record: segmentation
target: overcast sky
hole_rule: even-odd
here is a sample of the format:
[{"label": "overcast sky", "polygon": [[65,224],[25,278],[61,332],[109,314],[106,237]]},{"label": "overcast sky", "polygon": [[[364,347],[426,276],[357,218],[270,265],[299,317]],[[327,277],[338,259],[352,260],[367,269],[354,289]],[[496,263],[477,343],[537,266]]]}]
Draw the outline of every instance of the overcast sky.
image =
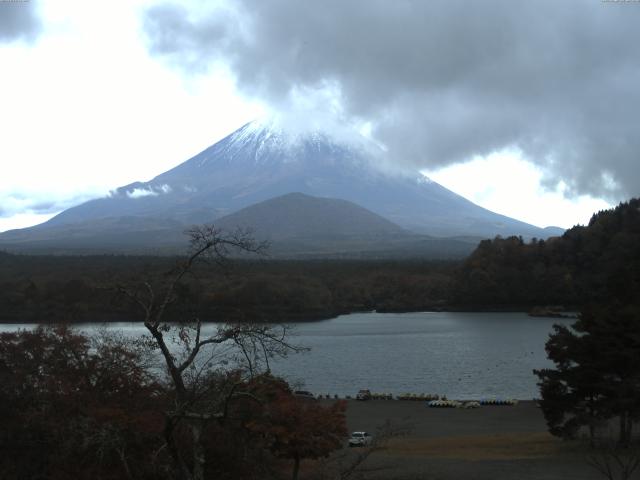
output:
[{"label": "overcast sky", "polygon": [[401,165],[419,168],[441,184],[492,210],[539,225],[570,226],[588,221],[592,212],[640,194],[640,28],[640,2],[588,0],[485,1],[433,0],[328,0],[309,2],[290,0],[247,0],[195,2],[22,1],[0,1],[0,146],[0,231],[37,223],[67,207],[136,180],[147,180],[178,164],[255,117],[275,113],[296,118],[333,118],[336,124],[356,125],[386,147],[390,159]]}]

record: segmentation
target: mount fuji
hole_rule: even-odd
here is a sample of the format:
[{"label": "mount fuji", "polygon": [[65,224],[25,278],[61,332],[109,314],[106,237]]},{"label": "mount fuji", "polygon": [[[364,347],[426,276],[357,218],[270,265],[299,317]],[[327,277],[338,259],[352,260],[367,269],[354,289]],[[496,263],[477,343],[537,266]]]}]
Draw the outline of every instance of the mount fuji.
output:
[{"label": "mount fuji", "polygon": [[[426,235],[430,237],[465,237],[480,238],[515,235],[543,238],[562,233],[561,229],[552,228],[544,229],[489,211],[448,190],[416,171],[400,171],[381,161],[382,149],[363,137],[345,140],[323,133],[292,133],[267,122],[249,123],[185,162],[147,182],[135,182],[112,191],[109,196],[92,200],[64,211],[43,224],[0,234],[0,247],[24,249],[33,248],[75,249],[92,248],[121,250],[130,247],[150,250],[180,244],[184,241],[181,232],[190,225],[218,221],[229,226],[230,220],[222,218],[258,203],[295,192],[307,196],[351,202],[369,214],[381,217],[377,225],[387,222],[385,234]],[[341,209],[332,208],[332,215],[341,216]],[[328,235],[342,235],[340,231],[327,231]]]}]

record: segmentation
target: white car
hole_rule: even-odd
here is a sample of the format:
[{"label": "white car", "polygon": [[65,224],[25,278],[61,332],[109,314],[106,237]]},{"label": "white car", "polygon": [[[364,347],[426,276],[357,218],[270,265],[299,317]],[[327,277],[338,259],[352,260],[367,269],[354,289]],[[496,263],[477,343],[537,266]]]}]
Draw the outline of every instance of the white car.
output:
[{"label": "white car", "polygon": [[352,432],[348,442],[350,447],[367,446],[372,443],[373,437],[369,433],[360,431],[358,432]]}]

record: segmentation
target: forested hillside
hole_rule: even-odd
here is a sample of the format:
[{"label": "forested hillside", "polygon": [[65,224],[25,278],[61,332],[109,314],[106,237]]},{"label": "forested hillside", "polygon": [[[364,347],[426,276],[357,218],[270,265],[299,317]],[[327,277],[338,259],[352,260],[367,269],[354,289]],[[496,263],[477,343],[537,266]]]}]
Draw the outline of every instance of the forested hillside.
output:
[{"label": "forested hillside", "polygon": [[[386,261],[327,260],[285,261],[260,259],[235,261],[228,270],[202,264],[185,284],[178,302],[169,313],[176,320],[187,320],[197,313],[205,321],[284,321],[328,318],[341,313],[370,310],[386,311],[455,310],[527,310],[541,306],[562,306],[567,309],[578,309],[590,302],[632,304],[640,297],[640,200],[634,199],[613,209],[595,214],[587,226],[574,227],[560,237],[526,243],[519,236],[482,241],[465,262],[410,260]],[[0,252],[0,322],[33,322],[137,320],[137,312],[126,300],[117,295],[116,286],[159,281],[178,262],[176,257],[96,256],[33,256],[4,254]]]},{"label": "forested hillside", "polygon": [[[341,313],[368,310],[425,310],[442,307],[450,296],[453,271],[458,264],[454,262],[406,261],[360,261],[326,260],[308,261],[242,260],[221,269],[214,265],[200,265],[179,293],[182,300],[167,313],[175,320],[188,320],[196,313],[205,321],[283,321],[328,318]],[[153,283],[162,280],[179,259],[166,257],[103,256],[79,256],[69,257],[9,255],[0,253],[0,322],[61,322],[137,320],[139,313],[127,300],[117,294],[117,285],[138,285],[146,281]]]},{"label": "forested hillside", "polygon": [[640,291],[640,199],[633,199],[613,209],[594,214],[587,226],[576,226],[560,237],[526,243],[519,237],[499,238],[483,241],[458,271],[451,301],[455,304],[463,305],[504,307],[509,306],[560,305],[576,307],[592,302],[615,301],[626,303],[637,301]]}]

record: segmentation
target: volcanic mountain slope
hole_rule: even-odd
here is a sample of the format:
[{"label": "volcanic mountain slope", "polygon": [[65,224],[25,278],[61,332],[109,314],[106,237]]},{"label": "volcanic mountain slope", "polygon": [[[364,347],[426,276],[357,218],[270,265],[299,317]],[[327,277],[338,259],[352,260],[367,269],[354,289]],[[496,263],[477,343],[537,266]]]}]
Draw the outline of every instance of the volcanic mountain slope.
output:
[{"label": "volcanic mountain slope", "polygon": [[240,228],[252,230],[256,237],[268,240],[276,240],[302,238],[371,237],[390,236],[400,236],[408,234],[403,229],[382,217],[351,202],[339,199],[319,198],[295,192],[258,203],[219,219],[215,222],[216,226],[228,231]]},{"label": "volcanic mountain slope", "polygon": [[[89,230],[109,229],[109,235],[116,235],[120,229],[125,237],[131,230],[148,231],[162,231],[178,224],[186,227],[193,224],[207,223],[256,203],[293,192],[350,201],[379,215],[403,228],[416,233],[442,237],[455,236],[486,237],[516,235],[545,238],[560,231],[542,229],[486,210],[419,174],[393,173],[378,166],[378,150],[364,139],[343,142],[321,133],[299,135],[288,133],[268,123],[251,122],[187,161],[147,182],[138,182],[116,189],[108,197],[92,200],[67,210],[41,225],[0,235],[0,245],[9,241],[27,242],[52,237],[63,239],[65,229],[72,225],[75,238],[90,234]],[[118,219],[140,219],[136,226]],[[127,243],[123,236],[119,241]],[[118,227],[125,222],[126,228]]]},{"label": "volcanic mountain slope", "polygon": [[48,224],[22,229],[8,231],[0,234],[0,248],[14,252],[35,253],[75,254],[130,253],[167,254],[183,252],[187,246],[187,238],[184,233],[186,228],[183,223],[175,220],[135,216],[120,216],[99,218],[68,224]]},{"label": "volcanic mountain slope", "polygon": [[[248,230],[257,241],[269,243],[268,256],[275,258],[436,258],[445,259],[466,257],[475,247],[476,241],[434,238],[409,232],[378,215],[346,200],[313,197],[299,193],[291,193],[255,204],[216,220],[214,225],[219,231],[232,234],[239,229]],[[178,254],[186,250],[188,237],[184,234],[185,225],[176,221],[131,216],[127,217],[107,217],[88,222],[50,226],[46,228],[6,232],[0,246],[14,251],[67,254],[120,252],[125,253]]]},{"label": "volcanic mountain slope", "polygon": [[338,199],[320,198],[298,193],[292,193],[258,203],[216,220],[215,225],[223,230],[249,229],[256,240],[265,240],[269,242],[268,254],[274,257],[299,258],[326,258],[330,257],[365,258],[397,258],[410,257],[433,258],[461,258],[470,254],[477,243],[466,239],[445,239],[413,234],[378,215],[351,202]]}]

